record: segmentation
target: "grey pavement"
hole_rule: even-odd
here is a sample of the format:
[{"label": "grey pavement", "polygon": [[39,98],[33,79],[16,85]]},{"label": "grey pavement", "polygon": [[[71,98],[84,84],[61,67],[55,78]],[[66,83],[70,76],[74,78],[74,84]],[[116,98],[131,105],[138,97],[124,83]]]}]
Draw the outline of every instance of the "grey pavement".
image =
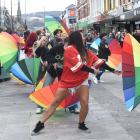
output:
[{"label": "grey pavement", "polygon": [[29,93],[32,93],[33,87],[28,85],[24,85],[20,84],[13,80],[8,81],[0,83],[0,140],[79,140],[136,140],[140,140],[140,105],[132,112],[128,112],[125,107],[123,96],[121,76],[117,76],[111,73],[107,73],[102,77],[105,83],[94,85],[90,90],[90,109],[87,118],[86,122],[91,131],[92,132],[88,134],[83,132],[80,132],[77,128],[78,119],[78,115],[72,114],[63,110],[57,111],[47,123],[46,122],[45,128],[40,134],[36,136],[30,136],[31,132],[35,124],[41,117],[41,115],[35,115],[36,105],[32,103],[28,97]]}]

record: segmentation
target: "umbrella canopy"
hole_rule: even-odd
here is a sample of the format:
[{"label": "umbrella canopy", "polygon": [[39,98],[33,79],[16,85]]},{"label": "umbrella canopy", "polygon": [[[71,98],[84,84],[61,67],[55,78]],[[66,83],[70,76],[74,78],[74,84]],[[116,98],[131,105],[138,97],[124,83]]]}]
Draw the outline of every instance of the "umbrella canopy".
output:
[{"label": "umbrella canopy", "polygon": [[58,18],[51,16],[46,16],[45,19],[45,28],[46,26],[48,30],[53,36],[53,32],[57,29],[61,29],[63,32],[64,36],[68,36],[68,30],[65,24],[65,27],[64,25],[61,20],[61,19],[57,17]]},{"label": "umbrella canopy", "polygon": [[17,47],[15,39],[9,34],[5,32],[1,32],[3,33],[0,33],[0,61],[4,68],[9,71],[12,65],[17,61],[18,51],[18,47]]},{"label": "umbrella canopy", "polygon": [[97,54],[98,50],[98,46],[100,45],[101,41],[101,40],[102,39],[98,38],[91,44],[90,48],[93,52]]},{"label": "umbrella canopy", "polygon": [[112,40],[113,39],[109,37],[109,36],[107,36],[106,41],[109,45]]},{"label": "umbrella canopy", "polygon": [[18,44],[24,45],[25,43],[24,39],[16,34],[15,33],[11,35],[15,38],[15,39]]},{"label": "umbrella canopy", "polygon": [[12,74],[22,81],[28,84],[35,84],[39,82],[37,81],[39,81],[41,77],[40,77],[42,73],[42,64],[40,58],[28,58],[24,59],[15,63],[11,68],[11,72],[14,73]]},{"label": "umbrella canopy", "polygon": [[[56,95],[56,91],[58,86],[58,82],[54,82],[54,83],[41,89],[34,92],[35,93],[30,94],[29,98],[37,104],[45,108],[49,108],[48,107],[51,103],[52,102]],[[73,93],[67,93],[68,95],[61,103],[58,107],[59,109],[66,108],[78,102],[79,100],[77,94]]]},{"label": "umbrella canopy", "polygon": [[24,82],[20,80],[11,73],[10,74],[10,75],[12,78],[13,79],[19,84],[26,84]]},{"label": "umbrella canopy", "polygon": [[39,82],[35,89],[35,91],[36,91],[46,86],[51,84],[52,82],[53,84],[54,78],[49,75],[47,71],[46,72],[44,76]]},{"label": "umbrella canopy", "polygon": [[115,39],[112,39],[109,44],[109,48],[111,52],[111,54],[108,59],[108,65],[114,68],[117,68],[122,61],[122,49],[119,42]]},{"label": "umbrella canopy", "polygon": [[123,74],[122,72],[123,80],[123,86],[124,94],[126,105],[128,110],[131,111],[140,103],[140,57],[140,44],[129,34],[127,34],[124,39],[122,55],[122,66]]},{"label": "umbrella canopy", "polygon": [[[98,38],[94,41],[93,42],[90,47],[90,48],[96,55],[98,52],[98,48],[101,42],[101,40],[102,39]],[[106,41],[109,45],[112,39],[111,38],[107,36]]]}]

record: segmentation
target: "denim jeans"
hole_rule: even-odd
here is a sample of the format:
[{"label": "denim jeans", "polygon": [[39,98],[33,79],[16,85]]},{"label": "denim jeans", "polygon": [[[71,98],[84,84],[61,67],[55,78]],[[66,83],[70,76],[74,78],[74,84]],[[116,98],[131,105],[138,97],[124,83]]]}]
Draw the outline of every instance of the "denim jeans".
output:
[{"label": "denim jeans", "polygon": [[99,68],[100,72],[100,73],[96,75],[97,80],[101,80],[100,79],[102,75],[105,71],[105,69],[103,68]]},{"label": "denim jeans", "polygon": [[78,109],[78,104],[77,103],[67,108],[70,109],[68,110],[72,111],[76,109],[77,107]]}]

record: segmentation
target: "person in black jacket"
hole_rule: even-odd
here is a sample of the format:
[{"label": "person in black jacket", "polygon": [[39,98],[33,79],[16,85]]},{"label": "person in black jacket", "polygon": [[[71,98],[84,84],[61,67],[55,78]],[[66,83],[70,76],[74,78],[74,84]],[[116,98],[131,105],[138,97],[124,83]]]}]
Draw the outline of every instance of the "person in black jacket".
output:
[{"label": "person in black jacket", "polygon": [[[48,62],[46,61],[46,57],[49,52],[48,46],[47,45],[49,41],[47,36],[42,36],[41,38],[36,45],[37,46],[38,46],[36,50],[34,52],[35,57],[40,57],[42,61],[43,66],[43,70],[39,78],[40,79],[42,79],[44,76],[46,72],[47,71],[48,71],[48,67]],[[50,71],[52,72],[50,73],[48,72],[47,77],[47,82],[46,80],[45,85],[47,85],[53,82],[55,76],[56,76],[55,74],[56,72],[54,68],[52,66],[51,70],[49,70]],[[37,106],[36,110],[36,114],[41,114],[43,112],[43,108],[41,106]]]},{"label": "person in black jacket", "polygon": [[53,33],[54,37],[50,42],[50,43],[52,47],[56,47],[60,44],[58,43],[64,43],[62,37],[62,30],[60,29],[56,29]]},{"label": "person in black jacket", "polygon": [[[110,50],[106,41],[107,34],[106,33],[102,33],[100,36],[101,42],[99,46],[98,53],[98,57],[106,62],[108,61],[108,58],[111,54]],[[105,71],[105,69],[101,67],[100,70],[100,72],[96,77],[99,83],[100,82],[105,82],[101,80],[100,79],[102,75]]]}]

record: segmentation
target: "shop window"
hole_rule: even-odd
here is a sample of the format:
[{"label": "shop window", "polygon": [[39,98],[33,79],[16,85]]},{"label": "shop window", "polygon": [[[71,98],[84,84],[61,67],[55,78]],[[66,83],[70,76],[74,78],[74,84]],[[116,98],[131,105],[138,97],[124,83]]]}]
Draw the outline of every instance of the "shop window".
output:
[{"label": "shop window", "polygon": [[75,11],[76,10],[72,9],[69,11],[69,15],[70,17],[75,16]]},{"label": "shop window", "polygon": [[73,24],[76,23],[76,19],[69,19],[69,24]]},{"label": "shop window", "polygon": [[126,0],[123,0],[123,4],[126,4]]}]

